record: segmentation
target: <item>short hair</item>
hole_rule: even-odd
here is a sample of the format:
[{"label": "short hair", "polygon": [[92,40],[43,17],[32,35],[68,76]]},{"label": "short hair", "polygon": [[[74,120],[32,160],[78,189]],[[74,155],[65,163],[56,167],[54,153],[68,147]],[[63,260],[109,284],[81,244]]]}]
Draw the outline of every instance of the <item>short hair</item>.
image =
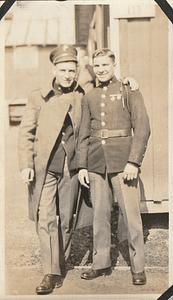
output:
[{"label": "short hair", "polygon": [[110,49],[106,48],[100,48],[102,49],[98,49],[95,51],[94,52],[92,56],[92,60],[93,59],[99,56],[106,56],[110,57],[113,61],[114,63],[115,61],[115,55]]}]

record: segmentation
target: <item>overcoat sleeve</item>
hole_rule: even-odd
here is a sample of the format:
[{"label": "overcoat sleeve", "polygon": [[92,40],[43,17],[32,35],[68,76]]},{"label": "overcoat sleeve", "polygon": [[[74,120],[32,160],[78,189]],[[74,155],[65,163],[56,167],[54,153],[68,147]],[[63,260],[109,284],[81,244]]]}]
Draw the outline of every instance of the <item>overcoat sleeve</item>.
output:
[{"label": "overcoat sleeve", "polygon": [[129,94],[129,103],[130,114],[133,131],[133,136],[130,154],[128,160],[129,161],[137,164],[140,166],[142,163],[147,146],[147,144],[150,134],[150,127],[149,120],[144,102],[142,95],[139,90],[135,90],[137,91],[130,91]]},{"label": "overcoat sleeve", "polygon": [[78,140],[77,149],[77,162],[78,168],[83,168],[87,169],[88,165],[88,158],[87,160],[88,154],[88,148],[90,133],[91,132],[90,115],[89,106],[87,96],[84,96],[82,100],[82,114],[80,127]]},{"label": "overcoat sleeve", "polygon": [[18,139],[18,151],[19,169],[22,170],[26,168],[34,168],[34,144],[37,125],[38,121],[38,117],[40,109],[40,103],[39,98],[41,97],[37,91],[33,91],[28,99],[28,102],[20,125]]}]

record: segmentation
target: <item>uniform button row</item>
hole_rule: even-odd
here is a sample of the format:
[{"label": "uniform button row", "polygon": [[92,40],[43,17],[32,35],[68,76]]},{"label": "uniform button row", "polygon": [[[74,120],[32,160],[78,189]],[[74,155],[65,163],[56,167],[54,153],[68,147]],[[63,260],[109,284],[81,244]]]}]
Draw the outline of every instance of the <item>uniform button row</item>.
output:
[{"label": "uniform button row", "polygon": [[105,112],[101,112],[101,116],[105,116]]}]

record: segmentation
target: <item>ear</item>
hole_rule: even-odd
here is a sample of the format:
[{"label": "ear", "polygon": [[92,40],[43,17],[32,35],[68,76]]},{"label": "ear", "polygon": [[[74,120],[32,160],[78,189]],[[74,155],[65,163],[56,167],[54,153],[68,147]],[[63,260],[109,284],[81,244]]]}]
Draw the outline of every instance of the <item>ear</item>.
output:
[{"label": "ear", "polygon": [[80,69],[78,64],[77,63],[76,74],[75,79],[77,80],[79,75]]}]

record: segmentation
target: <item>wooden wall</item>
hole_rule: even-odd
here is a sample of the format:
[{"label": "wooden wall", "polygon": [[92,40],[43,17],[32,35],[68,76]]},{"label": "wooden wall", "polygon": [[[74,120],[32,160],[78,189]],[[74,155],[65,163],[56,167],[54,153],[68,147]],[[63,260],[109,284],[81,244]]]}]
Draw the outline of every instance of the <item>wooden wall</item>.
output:
[{"label": "wooden wall", "polygon": [[[53,77],[52,70],[52,65],[49,59],[49,53],[53,47],[48,46],[46,47],[32,46],[29,53],[29,56],[27,57],[27,53],[19,56],[21,62],[15,62],[14,54],[15,48],[11,47],[6,47],[5,60],[6,60],[5,67],[5,97],[6,99],[27,98],[30,92],[40,86],[40,84],[46,84],[48,80],[49,80]],[[31,65],[30,67],[25,67],[25,60],[28,59]],[[32,51],[35,56],[35,65],[32,64]],[[23,52],[27,51],[27,45],[25,48]],[[15,59],[18,60],[18,58]]]},{"label": "wooden wall", "polygon": [[148,200],[160,201],[168,198],[168,20],[158,6],[156,6],[156,18],[130,19],[124,19],[120,20],[120,58],[121,72],[122,76],[132,76],[139,82],[141,90],[145,100],[150,119],[152,133],[150,138],[149,145],[143,165],[144,193],[146,194],[142,196]]}]

